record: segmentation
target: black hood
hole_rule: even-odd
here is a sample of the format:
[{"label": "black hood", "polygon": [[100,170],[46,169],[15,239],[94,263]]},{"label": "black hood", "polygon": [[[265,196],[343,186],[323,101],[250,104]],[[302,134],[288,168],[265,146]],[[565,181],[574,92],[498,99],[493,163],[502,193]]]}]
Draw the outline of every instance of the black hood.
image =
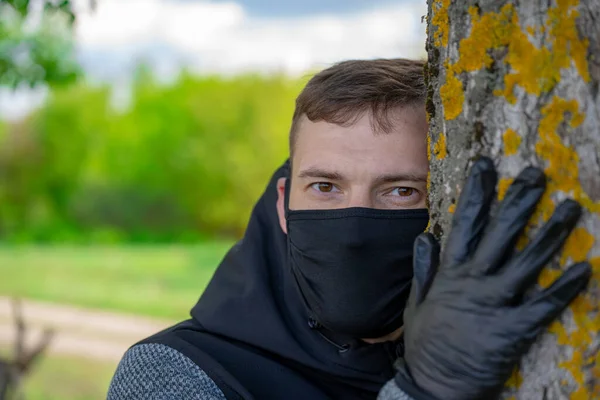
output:
[{"label": "black hood", "polygon": [[392,343],[369,345],[361,341],[337,336],[324,330],[310,318],[293,280],[293,276],[289,266],[286,237],[280,227],[276,210],[277,192],[276,184],[279,177],[289,177],[289,161],[276,171],[264,193],[255,206],[244,237],[228,253],[219,266],[205,291],[192,311],[193,320],[201,326],[203,331],[247,349],[254,349],[262,357],[267,357],[303,376],[307,381],[313,382],[332,398],[375,398],[382,385],[393,376],[393,365],[399,345]]}]

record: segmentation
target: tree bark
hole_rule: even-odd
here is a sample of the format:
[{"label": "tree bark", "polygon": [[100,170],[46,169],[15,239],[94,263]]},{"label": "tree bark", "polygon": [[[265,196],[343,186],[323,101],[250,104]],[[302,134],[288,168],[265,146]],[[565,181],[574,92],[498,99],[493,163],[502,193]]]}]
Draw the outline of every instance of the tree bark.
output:
[{"label": "tree bark", "polygon": [[429,199],[431,214],[430,232],[441,238],[448,232],[452,214],[464,179],[473,160],[480,155],[487,155],[495,161],[499,174],[498,198],[501,199],[513,178],[528,164],[544,168],[548,178],[548,189],[517,247],[522,248],[543,223],[548,220],[558,202],[566,198],[575,198],[585,207],[584,216],[562,251],[540,276],[539,285],[546,287],[571,263],[587,259],[591,260],[595,274],[589,287],[535,344],[507,385],[504,398],[525,399],[600,399],[600,26],[600,0],[429,0],[426,78],[428,82],[429,149],[431,166]]}]

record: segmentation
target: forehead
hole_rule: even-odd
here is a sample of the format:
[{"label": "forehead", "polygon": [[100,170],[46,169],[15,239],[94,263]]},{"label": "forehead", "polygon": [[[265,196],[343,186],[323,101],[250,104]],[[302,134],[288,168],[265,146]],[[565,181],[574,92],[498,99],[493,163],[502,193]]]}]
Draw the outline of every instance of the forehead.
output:
[{"label": "forehead", "polygon": [[418,106],[409,106],[391,110],[390,119],[394,126],[389,133],[378,132],[374,130],[370,114],[363,115],[351,126],[342,126],[321,121],[312,122],[305,118],[300,122],[296,135],[291,174],[296,175],[301,170],[308,168],[319,168],[333,170],[350,175],[376,175],[384,173],[406,173],[423,174],[428,170],[427,149],[426,151],[427,125],[424,107]]}]

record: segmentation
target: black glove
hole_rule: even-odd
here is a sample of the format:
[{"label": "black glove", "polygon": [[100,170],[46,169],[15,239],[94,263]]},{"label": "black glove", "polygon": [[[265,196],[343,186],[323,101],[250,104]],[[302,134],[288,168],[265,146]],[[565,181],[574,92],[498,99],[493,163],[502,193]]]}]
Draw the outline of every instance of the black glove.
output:
[{"label": "black glove", "polygon": [[415,243],[414,265],[415,275],[408,305],[405,311],[405,357],[396,377],[396,384],[417,399],[461,400],[497,398],[516,365],[540,332],[561,313],[586,285],[591,275],[589,263],[579,263],[572,266],[550,287],[525,297],[525,292],[533,285],[544,266],[562,246],[581,215],[581,207],[574,201],[568,200],[559,205],[551,218],[522,252],[514,253],[516,241],[528,221],[545,189],[545,176],[541,170],[531,167],[524,169],[511,185],[494,218],[488,223],[490,207],[496,193],[497,174],[491,160],[483,157],[474,164],[460,197],[439,270],[439,244],[428,232],[418,237]]}]

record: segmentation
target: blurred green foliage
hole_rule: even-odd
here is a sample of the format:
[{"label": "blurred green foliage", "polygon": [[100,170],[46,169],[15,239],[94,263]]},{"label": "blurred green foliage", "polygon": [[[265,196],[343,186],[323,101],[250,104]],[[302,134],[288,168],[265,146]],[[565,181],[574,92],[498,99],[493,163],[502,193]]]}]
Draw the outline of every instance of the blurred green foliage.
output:
[{"label": "blurred green foliage", "polygon": [[72,1],[66,0],[41,0],[37,1],[23,0],[0,0],[0,86],[6,86],[16,88],[23,84],[33,87],[39,84],[60,85],[73,82],[81,75],[81,70],[75,59],[71,37],[71,31],[75,18]]},{"label": "blurred green foliage", "polygon": [[215,237],[237,237],[243,232],[251,209],[274,170],[287,157],[288,135],[295,99],[304,82],[282,76],[246,75],[228,78],[214,76],[196,77],[184,72],[172,85],[160,85],[141,67],[132,86],[132,99],[129,107],[121,111],[111,106],[111,90],[107,87],[81,83],[52,90],[46,105],[21,122],[0,125],[0,240],[11,242],[113,243],[120,242],[183,242]]}]

